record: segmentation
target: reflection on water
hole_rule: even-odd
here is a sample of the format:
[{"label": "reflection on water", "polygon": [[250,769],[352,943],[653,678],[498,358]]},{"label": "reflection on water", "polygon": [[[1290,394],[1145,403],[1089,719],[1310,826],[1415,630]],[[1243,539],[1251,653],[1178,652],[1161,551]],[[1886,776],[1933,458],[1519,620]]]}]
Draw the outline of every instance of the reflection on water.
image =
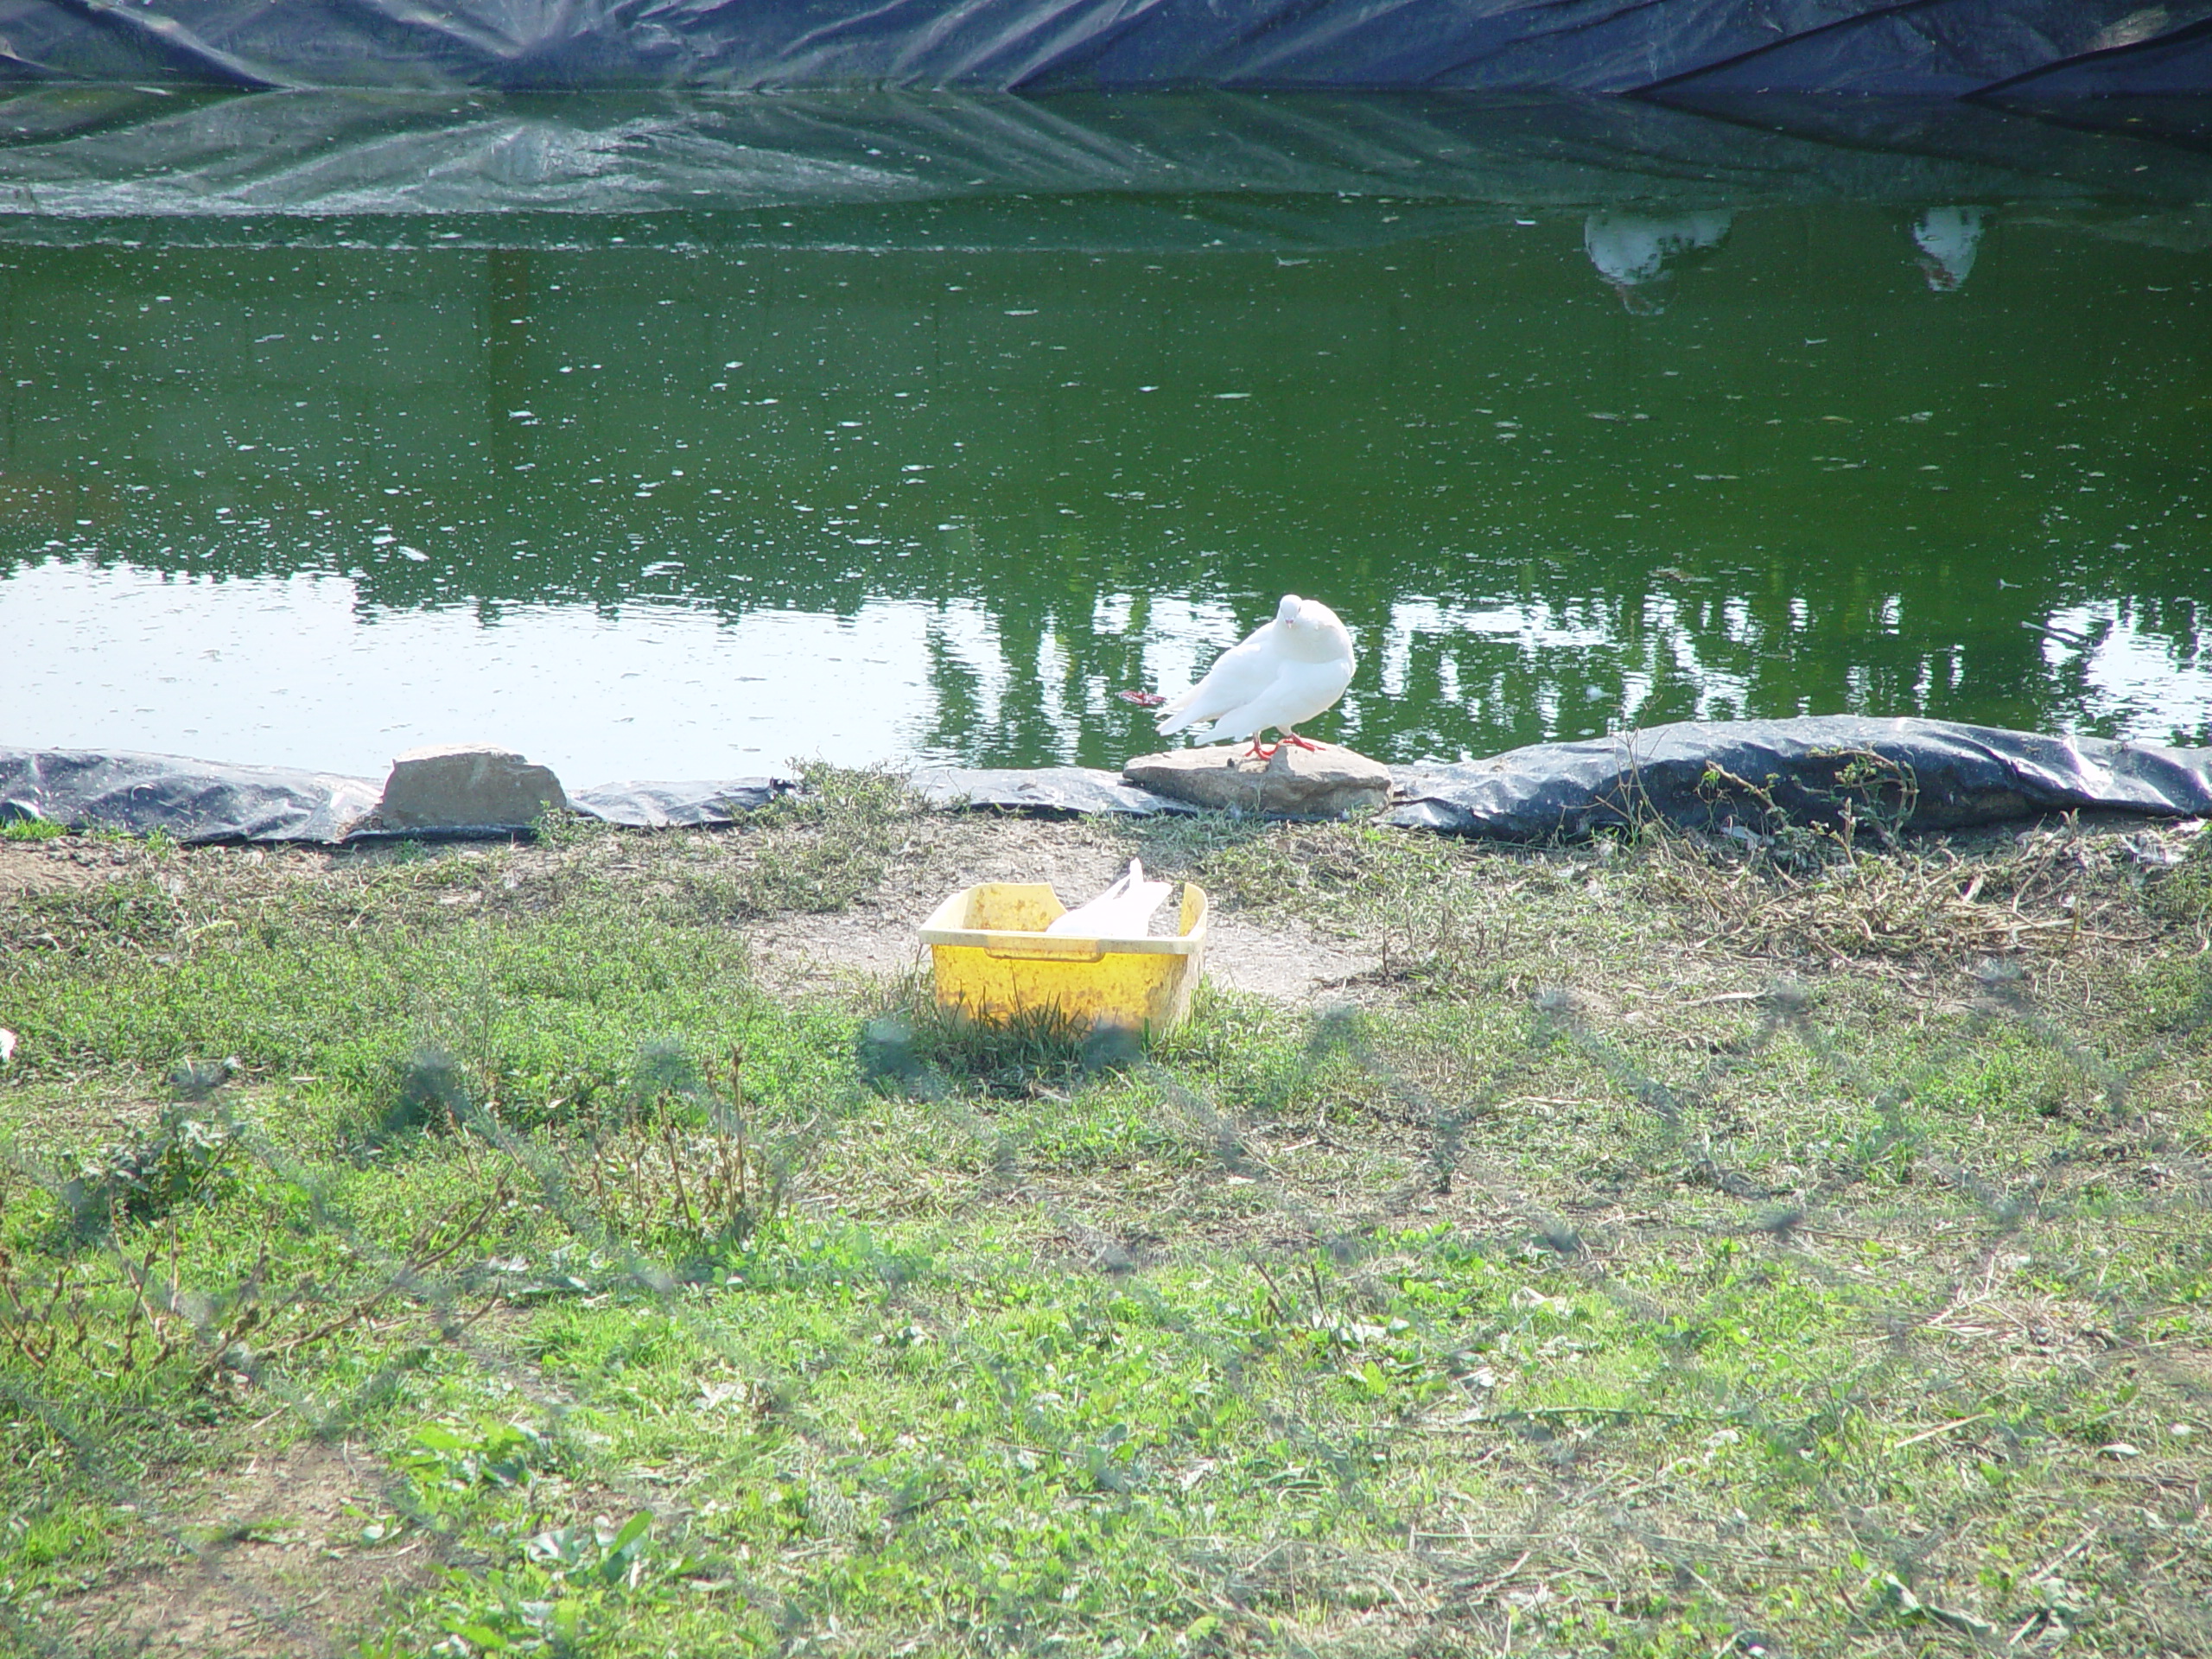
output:
[{"label": "reflection on water", "polygon": [[1667,289],[1675,265],[1690,255],[1714,251],[1725,242],[1734,216],[1726,212],[1708,211],[1675,215],[1662,219],[1611,212],[1590,214],[1584,223],[1584,243],[1592,264],[1632,315],[1656,315],[1666,309]]},{"label": "reflection on water", "polygon": [[1984,207],[1932,207],[1923,213],[1912,227],[1913,240],[1921,253],[1920,264],[1931,291],[1953,292],[1962,287],[1972,271],[1989,216]]},{"label": "reflection on water", "polygon": [[[1467,754],[1666,718],[1853,710],[2207,741],[2210,218],[2189,206],[1985,192],[1988,169],[1909,200],[1815,200],[1623,176],[1616,199],[1592,199],[1586,168],[1563,199],[1357,195],[1344,185],[1262,203],[1229,186],[1102,199],[1039,194],[712,214],[334,220],[14,220],[0,271],[0,741],[144,747],[371,771],[413,742],[479,736],[522,746],[575,779],[758,772],[798,753],[1109,764],[1150,743],[1150,719],[1116,692],[1179,690],[1292,591],[1324,597],[1355,632],[1362,673],[1317,732],[1395,760]],[[1738,172],[1755,173],[1761,139],[1737,136]]]},{"label": "reflection on water", "polygon": [[34,651],[0,656],[0,709],[31,716],[34,740],[46,745],[140,748],[221,759],[283,757],[331,771],[378,774],[395,752],[429,742],[489,739],[559,760],[577,784],[696,769],[704,761],[738,773],[773,770],[794,754],[880,755],[923,746],[931,695],[925,664],[944,663],[993,693],[1001,673],[990,620],[974,605],[875,600],[844,617],[768,609],[727,620],[685,606],[639,601],[613,615],[565,604],[518,604],[492,616],[468,608],[363,609],[354,582],[338,575],[210,577],[54,563],[21,570],[0,584],[0,633],[40,641]]},{"label": "reflection on water", "polygon": [[2145,630],[2125,601],[2104,601],[2059,610],[2042,627],[2044,661],[2054,677],[2099,726],[2117,730],[2156,732],[2168,728],[2203,735],[2212,732],[2212,653],[2202,639],[2176,650],[2172,643]]}]

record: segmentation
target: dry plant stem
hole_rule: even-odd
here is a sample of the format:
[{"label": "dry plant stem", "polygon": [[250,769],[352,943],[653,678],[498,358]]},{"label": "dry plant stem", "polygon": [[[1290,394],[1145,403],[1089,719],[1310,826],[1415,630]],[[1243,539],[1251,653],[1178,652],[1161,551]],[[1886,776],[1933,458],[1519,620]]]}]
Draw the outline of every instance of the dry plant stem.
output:
[{"label": "dry plant stem", "polygon": [[690,1204],[683,1177],[683,1154],[677,1143],[673,1124],[664,1120],[662,1129],[663,1141],[667,1151],[671,1179],[674,1189],[675,1207],[679,1222],[687,1223],[693,1230],[699,1230],[701,1224],[697,1211]]},{"label": "dry plant stem", "polygon": [[[423,1275],[455,1255],[462,1248],[480,1237],[487,1221],[505,1205],[510,1195],[509,1178],[503,1173],[474,1210],[462,1217],[446,1243],[434,1249],[429,1247],[440,1226],[435,1222],[426,1223],[411,1242],[403,1263],[380,1284],[322,1325],[289,1337],[264,1351],[263,1358],[279,1358],[366,1320],[393,1295],[420,1289]],[[466,1328],[505,1299],[494,1293],[455,1328]]]}]

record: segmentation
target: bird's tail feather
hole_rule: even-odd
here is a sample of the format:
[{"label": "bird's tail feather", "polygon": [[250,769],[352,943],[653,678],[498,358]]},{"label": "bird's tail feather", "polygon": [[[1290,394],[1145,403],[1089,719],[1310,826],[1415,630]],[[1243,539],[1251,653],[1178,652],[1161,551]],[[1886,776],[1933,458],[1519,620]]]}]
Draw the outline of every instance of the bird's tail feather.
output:
[{"label": "bird's tail feather", "polygon": [[1197,722],[1198,717],[1188,709],[1169,712],[1162,715],[1157,724],[1157,731],[1163,735],[1177,733]]},{"label": "bird's tail feather", "polygon": [[1157,729],[1163,735],[1182,730],[1199,718],[1192,711],[1198,699],[1200,686],[1193,686],[1161,709],[1156,717]]}]

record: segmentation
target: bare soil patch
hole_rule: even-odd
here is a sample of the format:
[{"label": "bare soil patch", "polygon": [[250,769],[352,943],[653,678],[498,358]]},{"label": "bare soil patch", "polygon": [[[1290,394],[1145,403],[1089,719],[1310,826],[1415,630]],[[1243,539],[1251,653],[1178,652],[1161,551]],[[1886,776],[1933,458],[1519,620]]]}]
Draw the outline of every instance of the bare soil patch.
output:
[{"label": "bare soil patch", "polygon": [[67,890],[90,886],[125,872],[131,861],[129,852],[97,846],[89,848],[73,839],[62,842],[0,842],[0,897]]},{"label": "bare soil patch", "polygon": [[362,1528],[384,1511],[378,1462],[353,1447],[309,1440],[277,1452],[260,1453],[145,1507],[144,1518],[173,1541],[171,1560],[130,1563],[85,1592],[56,1603],[54,1611],[70,1650],[90,1654],[178,1651],[223,1659],[277,1659],[351,1654],[362,1634],[378,1628],[391,1595],[427,1582],[433,1566],[422,1535],[384,1548],[363,1542]]},{"label": "bare soil patch", "polygon": [[[1071,906],[1098,893],[1125,868],[1134,849],[1113,828],[1083,821],[1050,821],[979,815],[936,816],[914,821],[883,882],[845,912],[782,915],[739,925],[755,950],[755,964],[764,986],[773,990],[825,990],[852,982],[900,976],[928,965],[917,930],[944,898],[964,887],[986,881],[1047,882]],[[1246,912],[1217,899],[1207,959],[1209,975],[1230,988],[1291,1005],[1303,1005],[1371,969],[1377,961],[1284,915]]]}]

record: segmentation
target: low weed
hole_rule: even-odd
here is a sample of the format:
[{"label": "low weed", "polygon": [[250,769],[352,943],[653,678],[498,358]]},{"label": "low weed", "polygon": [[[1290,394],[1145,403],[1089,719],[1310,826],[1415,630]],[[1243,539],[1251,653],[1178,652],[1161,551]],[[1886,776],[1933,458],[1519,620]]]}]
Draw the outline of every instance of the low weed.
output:
[{"label": "low weed", "polygon": [[238,1070],[235,1059],[204,1065],[187,1058],[172,1071],[168,1082],[173,1098],[149,1127],[89,1154],[73,1154],[61,1172],[47,1181],[60,1200],[69,1236],[80,1243],[111,1237],[129,1224],[158,1222],[183,1205],[215,1203],[233,1185],[243,1160],[217,1094]]},{"label": "low weed", "polygon": [[2203,932],[2212,927],[2212,835],[2201,830],[2191,837],[2179,858],[2169,865],[2163,859],[2152,864],[2145,881],[2145,907],[2156,916]]},{"label": "low weed", "polygon": [[858,897],[875,890],[906,830],[924,809],[903,776],[887,768],[843,769],[817,761],[796,763],[799,787],[750,816],[741,831],[751,860],[729,884],[730,902],[734,913],[750,918],[786,912],[818,913],[844,910]]},{"label": "low weed", "polygon": [[960,1086],[980,1086],[995,1094],[1020,1097],[1064,1084],[1082,1072],[1132,1056],[1141,1046],[1132,1035],[1111,1029],[1096,1032],[1052,1008],[1026,1009],[1002,1021],[983,1022],[938,1003],[927,974],[915,974],[893,981],[861,1029],[857,1052],[861,1076],[873,1087],[906,1091],[926,1098]]},{"label": "low weed", "polygon": [[589,1192],[594,1213],[617,1234],[664,1258],[690,1265],[741,1249],[781,1218],[789,1200],[791,1180],[814,1134],[812,1123],[780,1135],[766,1133],[746,1078],[744,1045],[734,1046],[722,1065],[695,1068],[681,1047],[663,1042],[641,1052],[632,1082],[632,1107],[621,1122],[592,1134],[582,1150],[583,1170],[575,1185]]},{"label": "low weed", "polygon": [[[686,1579],[709,1576],[690,1556],[666,1554],[652,1548],[651,1512],[641,1510],[620,1525],[605,1518],[550,1528],[530,1537],[519,1562],[478,1573],[448,1571],[436,1621],[448,1637],[473,1652],[543,1651],[557,1656],[592,1652],[592,1642],[610,1623],[636,1621],[657,1603],[666,1605],[678,1601]],[[372,1659],[378,1650],[372,1644],[363,1649],[364,1659]]]}]

